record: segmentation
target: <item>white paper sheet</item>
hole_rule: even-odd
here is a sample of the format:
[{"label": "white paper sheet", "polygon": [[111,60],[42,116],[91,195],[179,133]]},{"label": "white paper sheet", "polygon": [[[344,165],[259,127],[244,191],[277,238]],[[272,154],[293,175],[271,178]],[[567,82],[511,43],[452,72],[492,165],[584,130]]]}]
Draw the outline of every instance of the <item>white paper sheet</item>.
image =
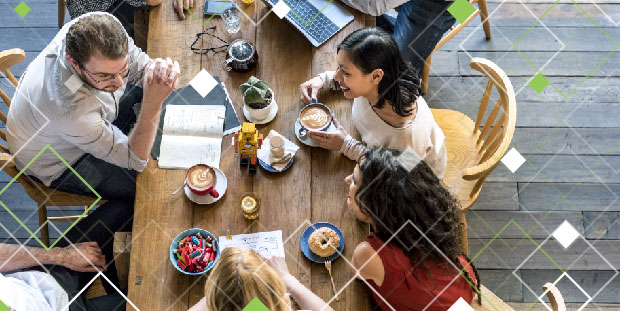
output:
[{"label": "white paper sheet", "polygon": [[228,247],[238,247],[244,249],[251,249],[264,257],[270,257],[271,255],[285,257],[284,249],[281,230],[275,230],[277,231],[262,232],[247,234],[242,234],[230,236],[221,236],[218,240],[221,251],[222,250]]}]

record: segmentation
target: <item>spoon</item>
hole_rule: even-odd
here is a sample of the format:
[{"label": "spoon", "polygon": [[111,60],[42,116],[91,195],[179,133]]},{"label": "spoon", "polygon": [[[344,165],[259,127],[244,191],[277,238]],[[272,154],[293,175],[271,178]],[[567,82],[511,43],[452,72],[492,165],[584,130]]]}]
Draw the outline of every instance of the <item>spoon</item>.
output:
[{"label": "spoon", "polygon": [[185,187],[186,183],[185,181],[183,184],[183,185],[173,192],[172,195],[176,195],[179,191]]}]

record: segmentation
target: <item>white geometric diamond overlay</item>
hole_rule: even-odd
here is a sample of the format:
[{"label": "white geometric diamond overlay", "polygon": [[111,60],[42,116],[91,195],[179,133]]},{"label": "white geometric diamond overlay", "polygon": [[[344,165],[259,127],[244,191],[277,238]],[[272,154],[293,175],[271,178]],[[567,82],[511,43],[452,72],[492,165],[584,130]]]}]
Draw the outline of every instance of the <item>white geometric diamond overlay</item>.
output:
[{"label": "white geometric diamond overlay", "polygon": [[461,297],[447,310],[450,311],[474,311],[474,309]]},{"label": "white geometric diamond overlay", "polygon": [[400,156],[398,156],[397,160],[400,164],[402,166],[409,172],[413,170],[418,164],[422,160],[416,153],[412,148],[408,147]]},{"label": "white geometric diamond overlay", "polygon": [[64,85],[73,93],[75,93],[81,86],[82,88],[83,83],[81,79],[78,75],[74,74],[70,77],[70,78],[65,81]]},{"label": "white geometric diamond overlay", "polygon": [[272,11],[281,19],[291,10],[289,6],[282,0],[280,1],[274,5]]},{"label": "white geometric diamond overlay", "polygon": [[568,248],[575,240],[579,236],[579,232],[566,220],[551,234],[564,248]]},{"label": "white geometric diamond overlay", "polygon": [[217,85],[217,81],[203,68],[190,82],[190,84],[203,98]]},{"label": "white geometric diamond overlay", "polygon": [[108,282],[113,288],[115,290],[119,293],[128,304],[132,306],[134,310],[139,310],[135,304],[127,298],[127,296],[112,283],[103,273],[104,272],[98,272],[95,276],[95,277],[90,280],[69,302],[62,310],[62,311],[69,310],[70,305],[84,292],[88,289],[88,288],[96,279],[100,277],[104,280]]},{"label": "white geometric diamond overlay", "polygon": [[526,160],[514,147],[502,158],[501,162],[513,173],[521,167],[521,166]]},{"label": "white geometric diamond overlay", "polygon": [[542,299],[545,295],[559,283],[561,279],[565,277],[568,279],[588,298],[586,302],[578,309],[580,310],[586,306],[593,298],[576,282],[574,280],[567,272],[564,272],[551,286],[538,297],[537,297],[539,301],[541,301],[549,310],[549,308],[546,304]]}]

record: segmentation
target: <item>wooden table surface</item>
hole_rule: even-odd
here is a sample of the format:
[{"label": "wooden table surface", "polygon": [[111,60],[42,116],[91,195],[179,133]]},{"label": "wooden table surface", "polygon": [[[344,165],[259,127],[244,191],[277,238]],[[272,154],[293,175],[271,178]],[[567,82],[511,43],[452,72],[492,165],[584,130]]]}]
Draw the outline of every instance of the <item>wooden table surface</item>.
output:
[{"label": "wooden table surface", "polygon": [[[355,20],[319,48],[315,48],[289,24],[279,18],[260,0],[249,6],[240,5],[244,12],[241,31],[232,35],[228,34],[221,19],[202,15],[203,1],[196,1],[195,7],[185,20],[179,20],[169,1],[150,10],[147,53],[152,57],[169,57],[180,62],[182,72],[180,86],[185,86],[203,68],[224,81],[242,122],[242,96],[238,87],[252,75],[268,82],[275,95],[279,109],[277,116],[271,123],[257,127],[266,137],[270,130],[274,129],[301,147],[296,154],[294,164],[285,173],[271,174],[259,168],[254,174],[240,168],[229,135],[223,138],[220,168],[228,178],[228,188],[224,196],[215,204],[202,206],[194,204],[180,191],[176,196],[171,193],[183,183],[184,171],[157,169],[157,161],[151,160],[144,171],[138,176],[133,229],[133,241],[130,266],[128,299],[142,310],[186,310],[204,296],[205,275],[199,277],[183,275],[172,266],[169,259],[169,247],[173,238],[185,229],[196,227],[206,229],[219,237],[229,231],[234,234],[276,230],[282,230],[289,269],[301,282],[325,300],[330,301],[333,295],[327,271],[323,265],[310,262],[301,252],[299,242],[302,231],[313,222],[332,222],[343,231],[345,238],[344,254],[349,261],[355,246],[363,240],[368,231],[367,227],[356,221],[346,210],[346,197],[348,189],[343,179],[353,171],[354,163],[337,153],[305,146],[294,137],[294,123],[302,106],[299,100],[298,85],[319,73],[336,68],[336,46],[351,32],[373,22],[372,18],[352,10]],[[230,42],[240,37],[255,43],[260,58],[258,66],[248,73],[225,72],[221,65],[227,53],[199,55],[189,51],[197,33],[213,25],[217,26],[216,33]],[[334,279],[338,290],[345,287],[339,303],[334,300],[329,304],[336,310],[370,310],[370,298],[365,284],[357,280],[352,281],[353,274],[349,265],[342,257],[333,262]],[[329,105],[340,122],[352,135],[357,135],[351,124],[351,101],[346,100],[340,92],[319,93],[320,101]],[[260,217],[254,221],[245,220],[237,203],[241,194],[248,191],[256,192],[261,199]],[[202,46],[211,47],[219,43],[208,36],[203,36]],[[134,310],[129,303],[126,310]]]}]

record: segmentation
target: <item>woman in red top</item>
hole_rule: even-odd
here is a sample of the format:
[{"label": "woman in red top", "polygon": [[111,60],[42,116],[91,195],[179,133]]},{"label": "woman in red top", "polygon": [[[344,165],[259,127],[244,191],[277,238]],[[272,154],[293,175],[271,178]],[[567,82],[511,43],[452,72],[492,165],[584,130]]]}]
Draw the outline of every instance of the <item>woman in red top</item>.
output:
[{"label": "woman in red top", "polygon": [[[383,310],[414,311],[426,310],[431,311],[448,310],[460,297],[470,304],[475,296],[474,286],[479,289],[479,278],[476,270],[462,249],[458,235],[459,215],[458,203],[442,185],[426,162],[416,158],[415,165],[410,161],[413,157],[382,148],[373,147],[362,156],[352,174],[345,179],[349,187],[347,206],[350,212],[360,221],[370,224],[374,232],[355,248],[352,262],[361,278],[366,280],[377,303]],[[403,165],[410,166],[407,170]]]}]

